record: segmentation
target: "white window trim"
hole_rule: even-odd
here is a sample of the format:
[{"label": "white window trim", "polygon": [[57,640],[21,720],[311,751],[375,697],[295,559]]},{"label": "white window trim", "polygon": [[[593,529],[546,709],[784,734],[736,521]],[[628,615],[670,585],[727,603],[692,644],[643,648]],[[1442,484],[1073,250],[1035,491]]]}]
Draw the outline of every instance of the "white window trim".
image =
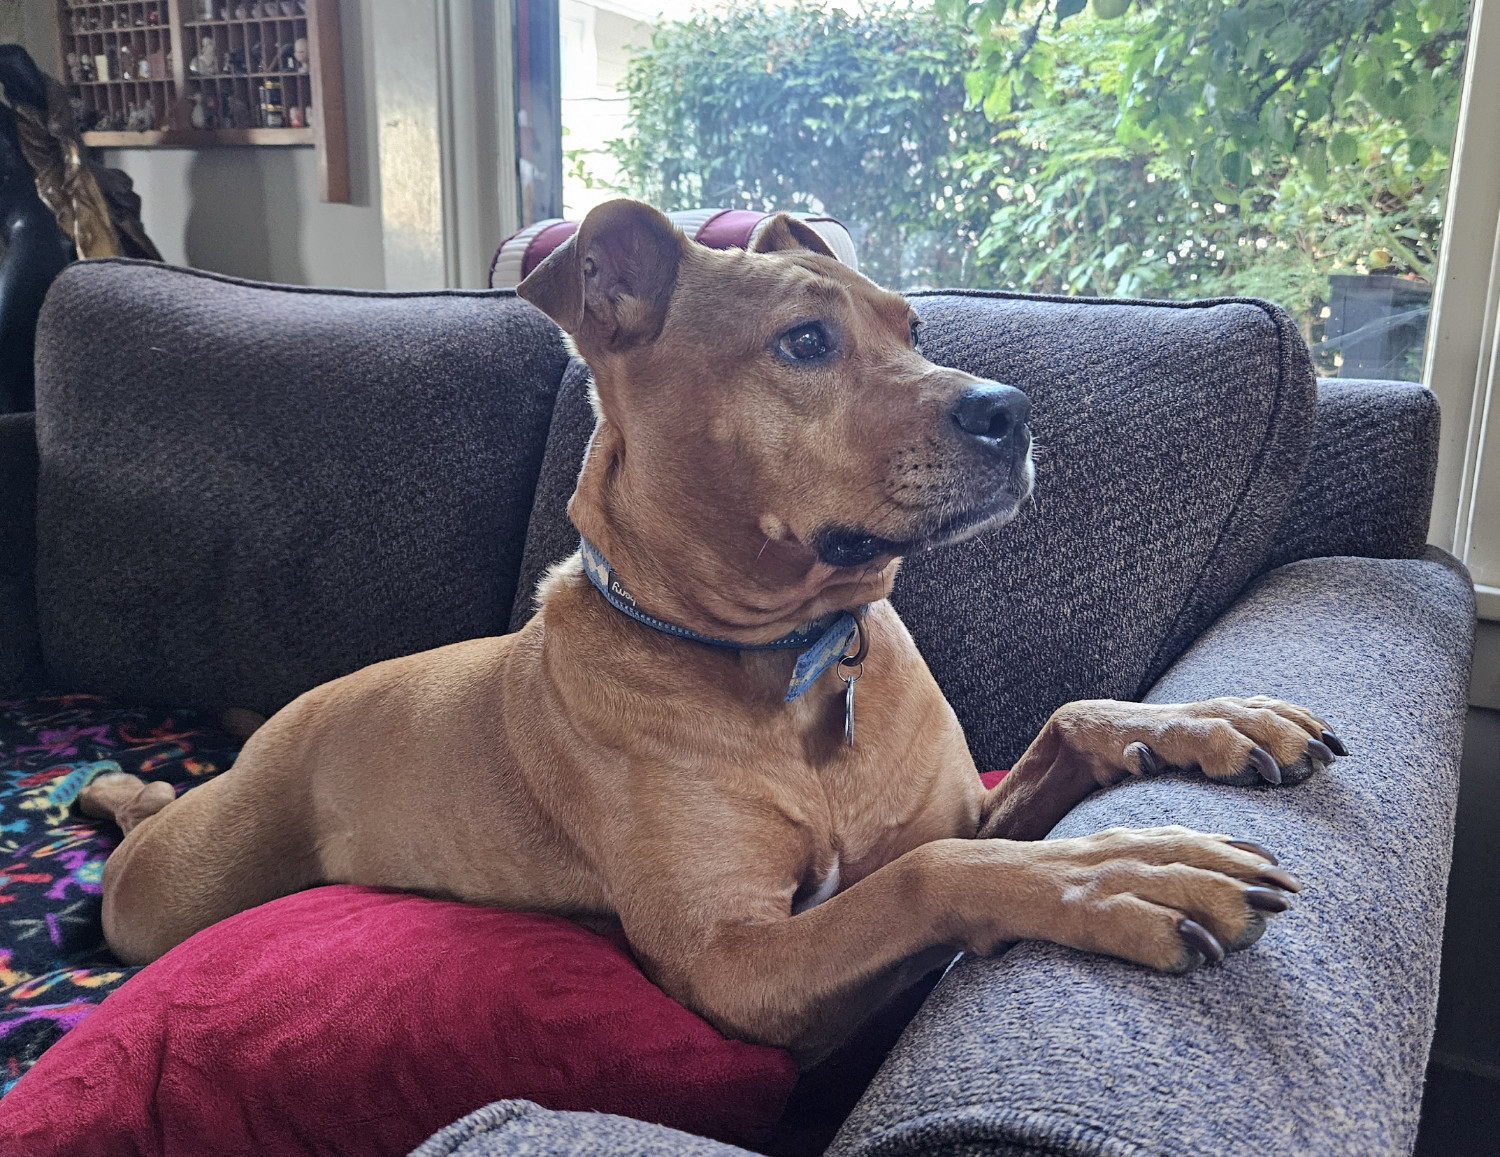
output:
[{"label": "white window trim", "polygon": [[503,239],[516,230],[519,204],[514,127],[513,5],[507,0],[407,0],[369,5],[377,101],[377,131],[386,289],[487,288],[489,259]]},{"label": "white window trim", "polygon": [[[1442,412],[1439,464],[1428,540],[1468,562],[1473,548],[1481,486],[1483,450],[1491,433],[1490,411],[1500,365],[1500,150],[1494,144],[1500,137],[1500,2],[1491,11],[1484,0],[1472,0],[1470,36],[1425,363],[1424,382],[1438,397]],[[1481,617],[1500,620],[1500,588],[1476,585]]]}]

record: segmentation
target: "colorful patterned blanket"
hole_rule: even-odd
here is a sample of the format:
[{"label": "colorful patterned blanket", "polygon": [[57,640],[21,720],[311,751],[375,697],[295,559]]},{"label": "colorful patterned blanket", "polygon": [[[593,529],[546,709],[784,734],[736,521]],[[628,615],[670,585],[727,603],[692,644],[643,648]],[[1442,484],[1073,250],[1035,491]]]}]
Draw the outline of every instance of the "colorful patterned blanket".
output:
[{"label": "colorful patterned blanket", "polygon": [[240,745],[211,719],[198,713],[122,707],[95,696],[69,695],[0,702],[0,1095],[8,1091],[39,1056],[138,970],[118,964],[103,941],[100,879],[105,859],[119,839],[118,828],[81,817],[74,806],[79,793],[96,775],[121,770],[175,785],[179,793],[230,767]]}]

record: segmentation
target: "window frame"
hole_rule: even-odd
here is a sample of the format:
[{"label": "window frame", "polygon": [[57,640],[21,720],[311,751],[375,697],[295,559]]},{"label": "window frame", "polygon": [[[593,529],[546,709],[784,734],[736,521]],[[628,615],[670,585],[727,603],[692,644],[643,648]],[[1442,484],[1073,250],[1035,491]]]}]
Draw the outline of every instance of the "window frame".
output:
[{"label": "window frame", "polygon": [[[1438,397],[1443,417],[1429,541],[1469,564],[1480,527],[1477,521],[1486,483],[1483,459],[1495,436],[1490,419],[1500,360],[1500,150],[1492,144],[1500,134],[1500,19],[1500,6],[1472,0],[1470,35],[1446,208],[1433,310],[1425,354],[1423,383]],[[1476,583],[1480,617],[1500,620],[1500,588]],[[1493,479],[1491,487],[1500,498],[1500,479]]]}]

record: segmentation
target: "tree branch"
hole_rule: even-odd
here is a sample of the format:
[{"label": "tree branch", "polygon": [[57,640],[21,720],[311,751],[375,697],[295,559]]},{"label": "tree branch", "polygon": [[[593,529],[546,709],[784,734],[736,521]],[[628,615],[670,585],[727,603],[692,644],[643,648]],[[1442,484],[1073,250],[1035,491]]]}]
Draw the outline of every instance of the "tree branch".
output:
[{"label": "tree branch", "polygon": [[[1261,91],[1253,102],[1251,112],[1257,117],[1271,97],[1289,83],[1305,74],[1315,63],[1324,50],[1338,40],[1337,36],[1329,35],[1304,53],[1294,62],[1286,68],[1282,76],[1267,88]],[[1358,34],[1363,37],[1373,28],[1377,17],[1395,0],[1376,0]],[[1325,1],[1313,8],[1312,15],[1328,5]],[[1350,42],[1356,38],[1351,35]]]}]

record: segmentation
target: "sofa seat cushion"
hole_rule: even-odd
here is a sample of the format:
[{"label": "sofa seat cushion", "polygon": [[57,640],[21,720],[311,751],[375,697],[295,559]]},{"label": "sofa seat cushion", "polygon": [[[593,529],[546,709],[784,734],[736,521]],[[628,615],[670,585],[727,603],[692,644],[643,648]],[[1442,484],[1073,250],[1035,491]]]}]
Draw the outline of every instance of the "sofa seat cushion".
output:
[{"label": "sofa seat cushion", "polygon": [[0,1094],[6,1091],[49,1048],[137,970],[118,964],[102,941],[100,880],[104,861],[118,841],[118,830],[79,817],[72,805],[85,785],[99,774],[121,770],[185,788],[229,767],[240,745],[212,721],[194,712],[128,708],[86,694],[0,701]]},{"label": "sofa seat cushion", "polygon": [[411,1157],[750,1157],[746,1150],[626,1118],[604,1114],[549,1111],[526,1101],[515,1100],[493,1103],[448,1126],[411,1153]]},{"label": "sofa seat cushion", "polygon": [[[923,349],[934,361],[1022,388],[1031,397],[1036,454],[1035,500],[1013,523],[959,545],[906,559],[892,599],[959,718],[979,767],[1010,766],[1056,707],[1075,698],[1137,698],[1261,569],[1299,484],[1314,432],[1316,385],[1307,348],[1287,314],[1261,302],[1225,301],[1179,304],[1059,299],[976,292],[912,295],[912,305],[924,320]],[[537,578],[578,544],[565,512],[593,424],[585,366],[574,362],[560,391],[538,483],[511,629],[529,618]]]},{"label": "sofa seat cushion", "polygon": [[622,944],[555,916],[516,913],[372,888],[337,885],[305,891],[238,914],[200,933],[148,966],[43,1057],[0,1105],[0,1131],[28,1157],[155,1153],[167,1157],[251,1153],[266,1157],[405,1154],[439,1127],[498,1098],[522,1097],[551,1108],[613,1112],[731,1141],[754,1142],[775,1123],[796,1078],[788,1053],[726,1039],[648,982]]},{"label": "sofa seat cushion", "polygon": [[42,651],[52,686],[112,694],[132,702],[273,711],[307,689],[374,662],[505,630],[553,400],[567,357],[558,328],[528,304],[502,292],[373,293],[265,285],[145,262],[113,259],[76,263],[54,282],[39,321],[37,340],[37,609]]}]

